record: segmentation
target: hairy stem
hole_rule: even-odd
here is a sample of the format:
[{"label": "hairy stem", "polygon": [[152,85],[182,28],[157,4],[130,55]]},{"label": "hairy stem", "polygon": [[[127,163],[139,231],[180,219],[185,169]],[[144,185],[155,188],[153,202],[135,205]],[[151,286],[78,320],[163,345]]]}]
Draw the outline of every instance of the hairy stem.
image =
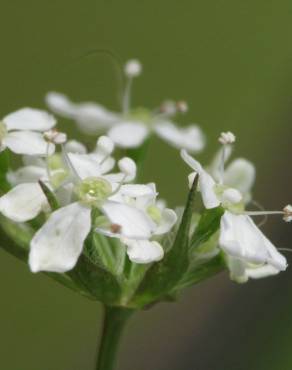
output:
[{"label": "hairy stem", "polygon": [[115,307],[105,306],[104,311],[104,319],[102,331],[98,357],[96,366],[96,370],[113,370],[115,366],[118,349],[122,333],[126,323],[128,319],[134,311],[130,309],[119,307]]}]

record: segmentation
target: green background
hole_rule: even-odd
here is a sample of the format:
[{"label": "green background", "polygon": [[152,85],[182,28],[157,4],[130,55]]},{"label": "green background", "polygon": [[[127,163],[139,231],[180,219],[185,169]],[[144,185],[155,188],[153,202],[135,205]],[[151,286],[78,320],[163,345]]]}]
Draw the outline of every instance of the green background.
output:
[{"label": "green background", "polygon": [[[76,100],[94,100],[118,110],[119,79],[110,54],[122,62],[133,57],[139,58],[144,64],[144,74],[134,83],[134,104],[155,108],[165,98],[188,100],[190,111],[181,121],[199,123],[208,135],[208,148],[199,158],[208,161],[217,148],[216,139],[221,130],[233,130],[238,137],[235,154],[247,157],[256,163],[258,170],[254,197],[269,209],[278,209],[291,201],[292,37],[292,3],[288,0],[219,0],[215,1],[183,0],[178,1],[128,0],[2,0],[0,29],[1,53],[1,116],[23,106],[44,107],[43,97],[48,90],[63,91]],[[279,277],[253,282],[240,286],[230,282],[224,273],[187,291],[178,303],[159,305],[151,310],[139,313],[131,320],[122,346],[118,369],[161,370],[287,370],[292,368],[292,290],[291,269]],[[0,369],[8,370],[93,370],[101,310],[99,305],[89,302],[43,276],[31,274],[26,266],[0,250]],[[177,152],[158,140],[153,140],[143,176],[145,181],[157,181],[161,195],[173,206],[183,202],[186,196],[186,169]],[[273,217],[263,228],[276,245],[289,248],[291,244],[291,226]],[[65,129],[72,131],[69,123]]]}]

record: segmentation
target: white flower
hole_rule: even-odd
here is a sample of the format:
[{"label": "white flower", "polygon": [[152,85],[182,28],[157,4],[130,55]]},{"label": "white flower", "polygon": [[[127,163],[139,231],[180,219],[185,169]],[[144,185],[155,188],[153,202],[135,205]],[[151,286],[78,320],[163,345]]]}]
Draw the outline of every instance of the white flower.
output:
[{"label": "white flower", "polygon": [[[227,264],[231,272],[231,278],[237,281],[245,281],[250,277],[259,277],[265,274],[270,274],[285,270],[287,266],[286,258],[279,253],[275,247],[262,233],[249,216],[252,212],[245,212],[243,201],[244,196],[238,189],[232,188],[222,182],[216,182],[214,178],[193,158],[186,151],[182,151],[181,154],[184,161],[196,172],[190,175],[192,179],[196,173],[199,177],[199,187],[201,192],[204,205],[207,209],[212,209],[221,205],[226,210],[221,218],[220,228],[219,247],[226,253]],[[250,187],[253,183],[254,179],[254,172],[251,167],[242,161],[234,161],[231,165],[227,176],[222,172],[220,179],[228,179],[229,184],[238,184],[241,189],[250,192]],[[223,155],[222,160],[226,161]]]},{"label": "white flower", "polygon": [[154,133],[171,145],[179,149],[184,148],[192,152],[199,152],[205,147],[205,137],[198,125],[192,124],[186,127],[179,127],[170,120],[177,112],[184,113],[189,109],[184,101],[163,103],[158,111],[151,112],[146,110],[136,110],[130,109],[131,90],[133,79],[141,73],[142,66],[137,60],[131,60],[126,63],[124,70],[126,77],[126,83],[123,96],[122,113],[111,112],[100,105],[92,102],[80,103],[79,104],[71,102],[65,95],[54,92],[51,92],[46,95],[46,102],[49,108],[54,112],[66,118],[74,120],[82,131],[87,134],[98,134],[101,132],[106,132],[116,145],[122,148],[136,148],[143,144],[148,137]]},{"label": "white flower", "polygon": [[49,130],[56,124],[55,118],[51,115],[44,111],[30,108],[24,108],[5,116],[0,124],[0,150],[3,150],[7,147],[16,154],[20,154],[45,156],[48,151],[51,155],[54,151],[54,144],[48,144],[44,138],[42,132]]},{"label": "white flower", "polygon": [[[132,262],[143,264],[161,260],[165,254],[160,242],[154,239],[164,234],[168,233],[177,221],[177,215],[173,210],[165,208],[161,203],[156,201],[156,189],[154,184],[148,185],[123,185],[117,194],[110,198],[113,202],[108,202],[103,205],[103,211],[108,217],[112,224],[118,226],[117,231],[99,229],[98,227],[97,231],[111,237],[119,237],[127,247],[127,254]],[[120,208],[123,202],[125,209],[120,213]]]}]

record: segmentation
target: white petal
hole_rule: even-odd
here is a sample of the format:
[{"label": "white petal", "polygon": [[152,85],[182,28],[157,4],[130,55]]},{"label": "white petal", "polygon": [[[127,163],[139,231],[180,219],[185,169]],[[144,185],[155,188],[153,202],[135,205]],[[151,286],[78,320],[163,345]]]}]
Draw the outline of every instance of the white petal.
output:
[{"label": "white petal", "polygon": [[0,212],[5,216],[16,222],[24,222],[30,220],[34,218],[40,213],[43,208],[47,206],[47,200],[43,192],[40,187],[37,183],[27,183],[18,185],[6,194],[0,198]]},{"label": "white petal", "polygon": [[85,146],[81,143],[75,140],[69,140],[65,145],[65,149],[67,153],[85,154],[87,153],[87,150]]},{"label": "white petal", "polygon": [[217,196],[215,192],[215,187],[216,183],[213,179],[206,171],[202,170],[199,176],[199,186],[201,193],[203,202],[205,207],[208,209],[214,208],[219,206],[220,205],[220,201]]},{"label": "white petal", "polygon": [[9,132],[5,138],[5,143],[9,149],[13,152],[17,154],[33,155],[40,156],[45,156],[46,154],[48,145],[49,145],[49,155],[53,154],[55,148],[54,144],[48,144],[43,138],[42,134],[36,132],[28,131],[17,131],[13,132]]},{"label": "white petal", "polygon": [[89,102],[87,103],[77,104],[77,109],[74,118],[80,130],[85,133],[95,135],[99,133],[103,130],[107,130],[119,120],[118,115],[107,110],[99,104]]},{"label": "white petal", "polygon": [[135,198],[137,197],[141,197],[148,196],[155,197],[157,194],[155,190],[153,190],[153,188],[147,185],[139,184],[128,184],[126,185],[122,185],[119,191],[119,193],[121,193],[123,195]]},{"label": "white petal", "polygon": [[91,209],[78,203],[74,203],[52,213],[48,220],[34,236],[30,245],[29,264],[32,272],[45,271],[57,272],[61,273],[71,270],[75,265],[82,251],[84,242],[91,228]]},{"label": "white petal", "polygon": [[70,160],[73,167],[81,179],[84,179],[88,177],[99,177],[101,174],[101,170],[98,162],[88,155],[86,154],[82,154],[68,153],[68,156]]},{"label": "white petal", "polygon": [[248,281],[248,277],[246,273],[246,263],[243,261],[237,258],[235,258],[231,256],[227,256],[227,265],[230,272],[230,279],[238,283],[244,283]]},{"label": "white petal", "polygon": [[132,148],[140,146],[145,140],[149,133],[148,128],[143,124],[139,122],[124,122],[119,124],[118,124],[109,130],[108,135],[117,146],[124,148]]},{"label": "white petal", "polygon": [[233,161],[226,169],[224,175],[224,184],[235,188],[244,194],[248,193],[251,189],[255,181],[255,177],[256,173],[255,166],[249,161],[245,159],[240,158]]},{"label": "white petal", "polygon": [[208,167],[208,171],[212,176],[217,183],[221,180],[221,170],[223,155],[223,150],[224,152],[224,164],[227,162],[230,157],[232,153],[233,147],[232,145],[224,145],[224,148],[223,146],[218,150],[213,159],[211,163]]},{"label": "white petal", "polygon": [[66,118],[74,118],[76,113],[77,107],[75,104],[70,101],[66,95],[55,92],[48,92],[45,98],[46,103],[51,110],[55,113]]},{"label": "white petal", "polygon": [[105,159],[99,155],[95,153],[91,153],[87,155],[89,156],[88,157],[92,159],[99,164],[101,174],[104,174],[112,170],[115,165],[115,161],[113,157],[109,157]]},{"label": "white petal", "polygon": [[276,275],[281,271],[272,266],[267,264],[267,265],[260,266],[258,267],[248,268],[246,269],[246,273],[248,277],[254,279],[258,279]]},{"label": "white petal", "polygon": [[[181,150],[181,156],[184,161],[194,170],[199,174],[199,189],[201,192],[204,205],[207,209],[218,207],[221,204],[215,192],[215,186],[216,184],[213,178],[202,168],[201,164],[188,154],[186,150]],[[192,178],[195,175],[191,174]]]},{"label": "white petal", "polygon": [[221,219],[219,244],[223,251],[232,256],[254,264],[269,264],[280,270],[285,270],[287,266],[286,258],[280,254],[272,244],[257,227],[249,216],[243,215],[236,215],[226,211]]},{"label": "white petal", "polygon": [[185,149],[182,149],[180,153],[183,160],[194,170],[199,174],[201,173],[203,169],[200,163],[197,161],[191,156],[188,153]]},{"label": "white petal", "polygon": [[105,214],[109,219],[112,224],[120,225],[121,229],[120,233],[126,238],[132,238],[138,239],[142,238],[147,239],[149,238],[156,228],[155,223],[151,220],[149,216],[141,210],[129,205],[119,203],[111,201],[106,201],[102,207],[102,209]]},{"label": "white petal", "polygon": [[162,211],[162,219],[157,228],[155,232],[155,235],[161,235],[166,233],[170,231],[177,221],[177,216],[175,212],[171,209],[167,209],[167,208]]},{"label": "white petal", "polygon": [[155,241],[141,240],[131,240],[127,239],[129,240],[124,240],[124,242],[127,246],[127,253],[131,261],[140,264],[145,264],[153,262],[160,261],[164,255],[164,251],[162,247],[159,243]]},{"label": "white petal", "polygon": [[26,167],[22,167],[15,171],[11,172],[8,173],[7,178],[10,183],[11,184],[15,186],[15,185],[23,183],[36,182],[41,179],[46,182],[47,177],[47,173],[46,169],[38,166],[24,166]]},{"label": "white petal", "polygon": [[191,125],[186,127],[178,127],[174,124],[170,122],[160,122],[156,124],[155,129],[157,135],[166,141],[173,146],[179,149],[185,149],[191,152],[199,152],[204,148],[205,144],[205,137],[199,126],[195,125]]},{"label": "white petal", "polygon": [[56,122],[54,116],[45,111],[40,110],[31,108],[23,108],[6,116],[3,120],[6,126],[8,131],[13,130],[24,130],[41,131],[45,131],[50,129],[55,126]]}]

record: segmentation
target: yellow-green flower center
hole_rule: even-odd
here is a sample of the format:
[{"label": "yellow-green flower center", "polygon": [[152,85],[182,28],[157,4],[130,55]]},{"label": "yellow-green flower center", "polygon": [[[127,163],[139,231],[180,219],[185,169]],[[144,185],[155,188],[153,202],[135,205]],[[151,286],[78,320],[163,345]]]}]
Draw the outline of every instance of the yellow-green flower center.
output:
[{"label": "yellow-green flower center", "polygon": [[106,180],[101,178],[93,177],[88,177],[81,182],[76,186],[75,191],[79,200],[84,203],[93,206],[98,206],[99,204],[110,196],[112,192],[112,188],[110,183]]},{"label": "yellow-green flower center", "polygon": [[162,218],[161,211],[158,207],[154,205],[150,205],[147,209],[147,212],[148,214],[152,219],[155,223],[159,224]]}]

